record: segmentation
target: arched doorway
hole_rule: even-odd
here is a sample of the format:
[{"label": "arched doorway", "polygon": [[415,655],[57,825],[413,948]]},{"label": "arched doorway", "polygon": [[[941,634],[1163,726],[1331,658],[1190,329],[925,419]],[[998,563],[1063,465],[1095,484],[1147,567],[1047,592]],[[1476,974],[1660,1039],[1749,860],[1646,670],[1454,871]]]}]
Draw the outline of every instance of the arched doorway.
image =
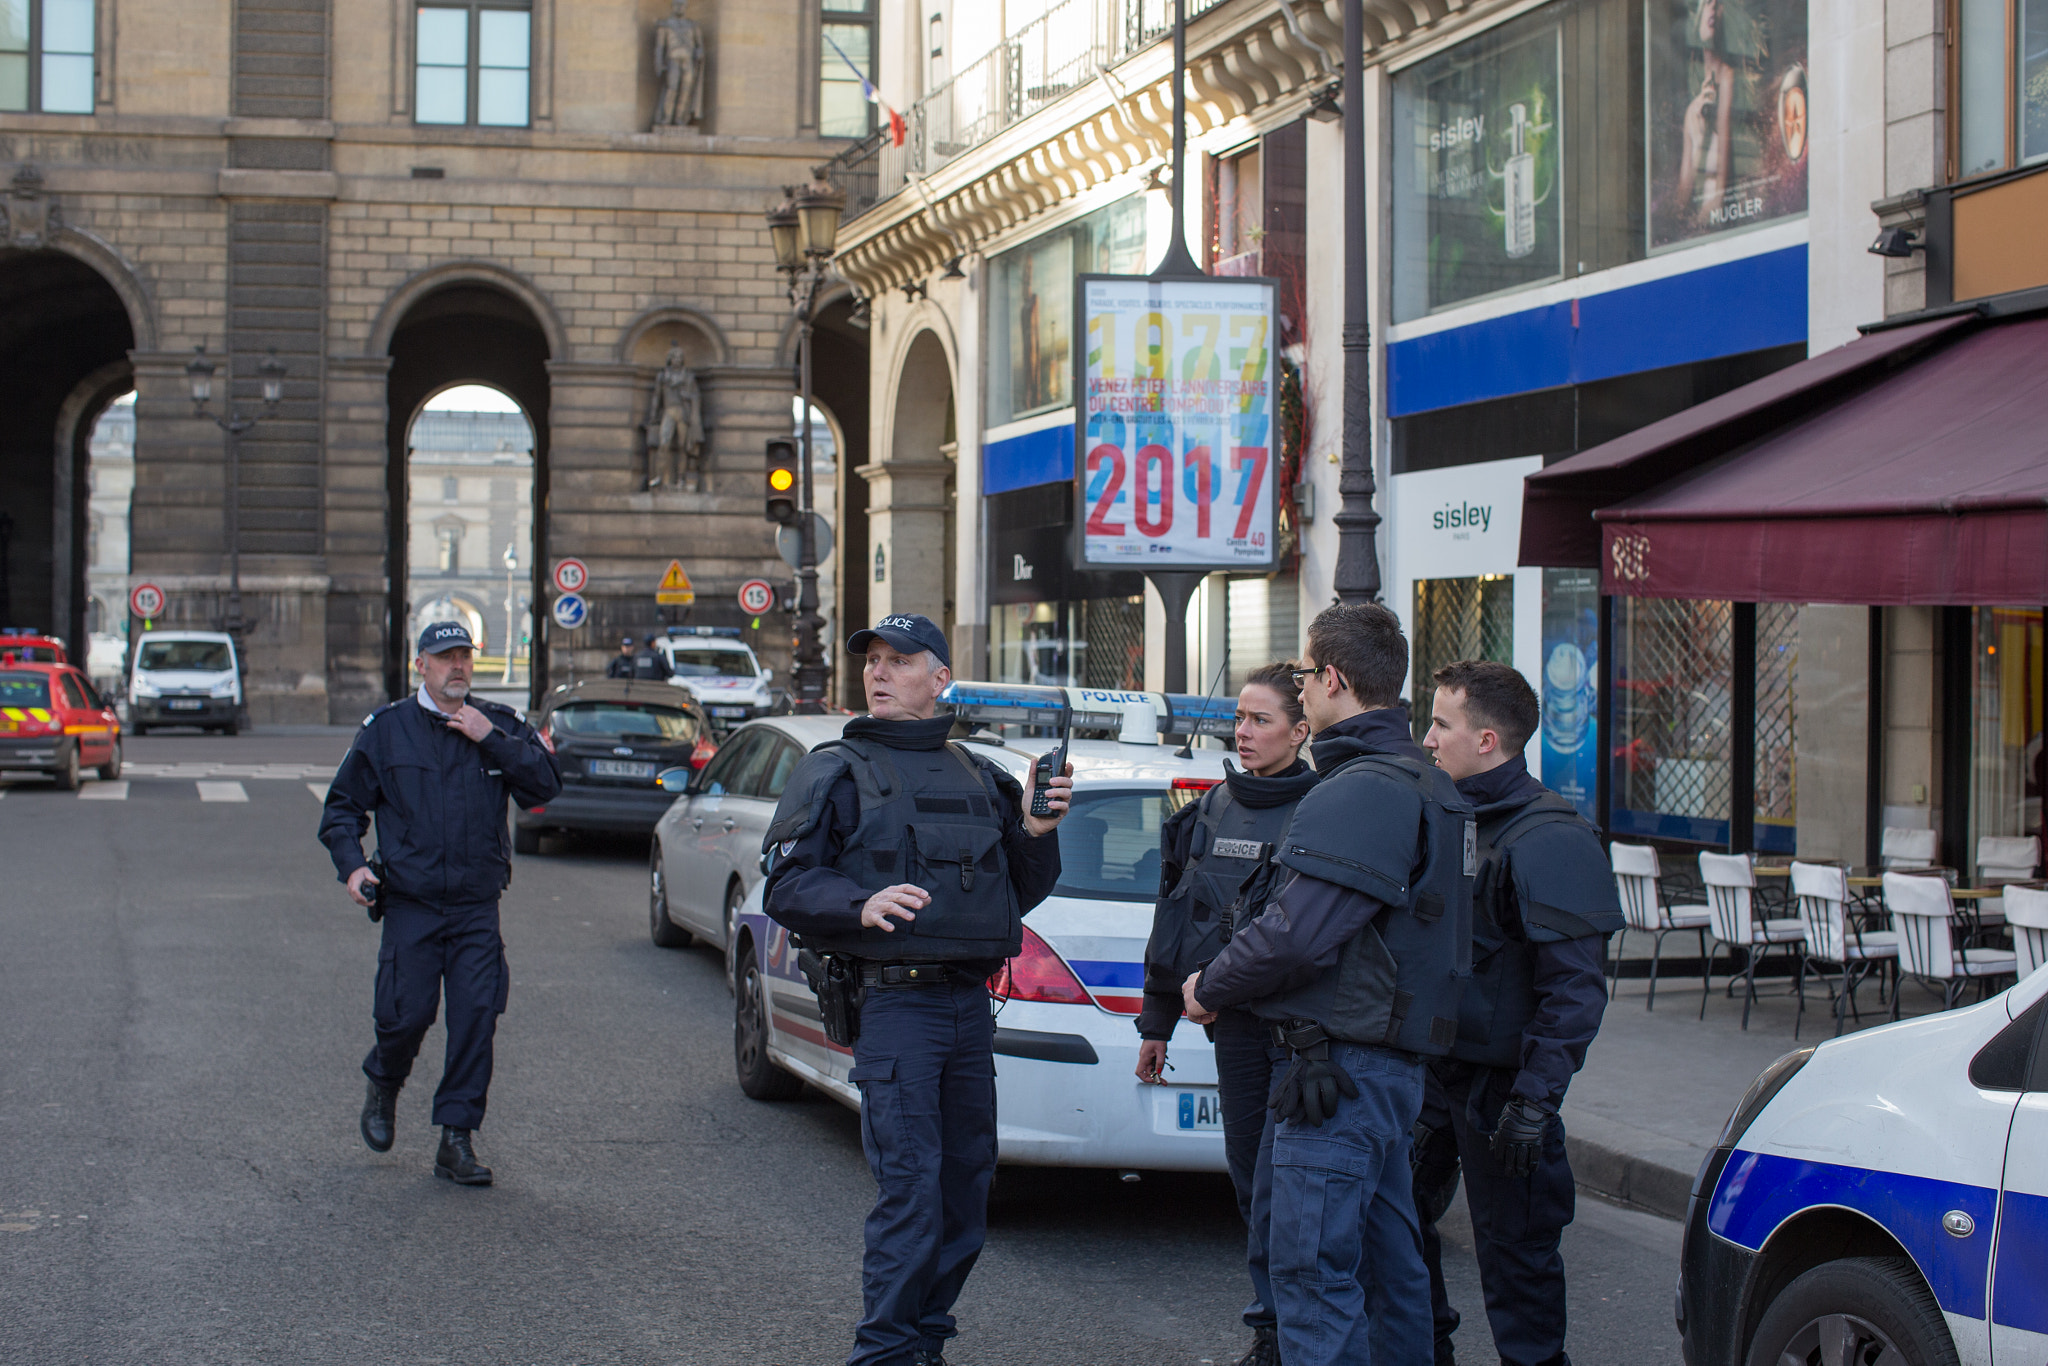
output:
[{"label": "arched doorway", "polygon": [[134,388],[128,357],[136,342],[128,311],[114,288],[90,265],[57,251],[0,252],[0,625],[36,627],[62,635],[80,660],[87,655],[88,445],[97,419],[113,400]]},{"label": "arched doorway", "polygon": [[835,439],[832,512],[835,537],[833,586],[838,610],[825,612],[834,629],[825,642],[827,660],[838,679],[838,704],[858,710],[864,705],[859,666],[842,648],[846,635],[872,622],[869,590],[872,583],[868,480],[859,472],[869,461],[870,396],[869,346],[866,315],[856,311],[853,298],[847,293],[821,306],[813,330],[813,394],[817,407],[830,415]]},{"label": "arched doorway", "polygon": [[[436,395],[463,385],[483,386],[507,397],[523,414],[532,434],[526,519],[531,543],[519,568],[528,603],[545,602],[541,588],[547,551],[545,516],[548,480],[549,390],[547,333],[529,308],[507,292],[479,282],[457,280],[412,302],[390,335],[391,366],[387,386],[388,600],[386,616],[385,686],[388,697],[400,697],[410,690],[408,670],[415,638],[410,635],[417,606],[410,597],[414,566],[411,448],[416,423]],[[544,634],[533,632],[529,680],[546,678]],[[493,559],[499,600],[504,597],[502,559]],[[504,619],[502,602],[495,611],[500,635]],[[487,623],[493,615],[472,604]],[[502,544],[488,554],[502,555]]]},{"label": "arched doorway", "polygon": [[[868,579],[871,614],[920,613],[939,624],[951,641],[955,622],[957,453],[952,365],[946,348],[935,331],[925,328],[912,339],[898,368],[886,456],[869,470],[869,525],[873,546]],[[962,670],[975,667],[974,661],[961,660]]]}]

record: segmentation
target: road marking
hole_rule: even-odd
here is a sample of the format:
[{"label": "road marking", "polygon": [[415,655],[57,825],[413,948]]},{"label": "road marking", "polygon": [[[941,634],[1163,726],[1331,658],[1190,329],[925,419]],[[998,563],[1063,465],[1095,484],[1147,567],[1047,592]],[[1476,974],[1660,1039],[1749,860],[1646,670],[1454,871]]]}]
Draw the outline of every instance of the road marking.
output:
[{"label": "road marking", "polygon": [[82,786],[78,794],[80,800],[126,801],[129,796],[129,782],[125,780],[101,781]]},{"label": "road marking", "polygon": [[124,766],[128,777],[191,780],[220,779],[247,779],[305,781],[331,778],[336,769],[333,764],[310,763],[306,764],[282,763],[269,764],[192,762],[174,763],[148,763],[131,761]]},{"label": "road marking", "polygon": [[200,781],[196,783],[201,802],[234,802],[245,803],[249,800],[248,794],[240,781]]},{"label": "road marking", "polygon": [[324,804],[327,800],[329,785],[324,783],[307,782],[305,786],[315,797],[319,801]]}]

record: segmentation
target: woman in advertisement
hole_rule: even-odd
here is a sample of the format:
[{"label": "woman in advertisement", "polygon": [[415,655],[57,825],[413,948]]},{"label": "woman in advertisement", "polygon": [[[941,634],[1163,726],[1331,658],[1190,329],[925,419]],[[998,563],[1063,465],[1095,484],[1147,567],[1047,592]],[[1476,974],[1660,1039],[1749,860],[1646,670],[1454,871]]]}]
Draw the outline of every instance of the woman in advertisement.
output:
[{"label": "woman in advertisement", "polygon": [[1651,77],[1657,118],[1678,136],[1657,139],[1652,168],[1657,204],[1653,248],[1770,220],[1805,208],[1805,165],[1809,131],[1806,82],[1804,6],[1784,0],[1672,0],[1672,24],[1662,45],[1652,44]]}]

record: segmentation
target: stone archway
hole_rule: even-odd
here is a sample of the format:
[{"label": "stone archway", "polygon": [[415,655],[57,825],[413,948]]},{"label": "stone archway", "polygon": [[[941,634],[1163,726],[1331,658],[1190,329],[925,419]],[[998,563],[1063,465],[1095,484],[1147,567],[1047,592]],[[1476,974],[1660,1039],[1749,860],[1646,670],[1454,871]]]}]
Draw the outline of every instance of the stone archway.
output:
[{"label": "stone archway", "polygon": [[[869,484],[868,523],[873,544],[866,566],[870,616],[910,611],[928,616],[953,638],[956,541],[956,442],[953,363],[939,334],[927,326],[911,337],[898,362],[885,455],[859,470]],[[973,668],[972,661],[960,659],[961,668]]]}]

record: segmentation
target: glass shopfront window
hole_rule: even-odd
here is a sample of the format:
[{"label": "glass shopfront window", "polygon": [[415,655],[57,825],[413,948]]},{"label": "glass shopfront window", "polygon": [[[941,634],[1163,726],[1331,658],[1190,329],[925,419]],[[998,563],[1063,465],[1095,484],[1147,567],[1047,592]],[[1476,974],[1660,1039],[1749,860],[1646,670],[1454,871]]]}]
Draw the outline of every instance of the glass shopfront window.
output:
[{"label": "glass shopfront window", "polygon": [[1433,675],[1437,669],[1459,660],[1485,660],[1513,665],[1513,578],[1507,574],[1415,581],[1413,593],[1412,676],[1410,694],[1411,722],[1418,742],[1429,729],[1434,690]]},{"label": "glass shopfront window", "polygon": [[2024,837],[2036,841],[2032,859],[2038,868],[2044,777],[2043,720],[2043,612],[2040,608],[1986,607],[1976,609],[1972,720],[1974,750],[1972,767],[1970,860],[1973,866],[1988,861],[1979,857],[1979,843],[1987,838]]},{"label": "glass shopfront window", "polygon": [[1141,194],[1109,206],[1000,255],[992,261],[992,294],[988,325],[988,426],[995,426],[1071,404],[1074,278],[1082,273],[1141,274],[1148,268],[1145,200]]},{"label": "glass shopfront window", "polygon": [[1590,821],[1600,821],[1597,807],[1599,619],[1600,580],[1597,569],[1543,569],[1543,585],[1540,689],[1541,715],[1541,776],[1544,784],[1573,802]]}]

